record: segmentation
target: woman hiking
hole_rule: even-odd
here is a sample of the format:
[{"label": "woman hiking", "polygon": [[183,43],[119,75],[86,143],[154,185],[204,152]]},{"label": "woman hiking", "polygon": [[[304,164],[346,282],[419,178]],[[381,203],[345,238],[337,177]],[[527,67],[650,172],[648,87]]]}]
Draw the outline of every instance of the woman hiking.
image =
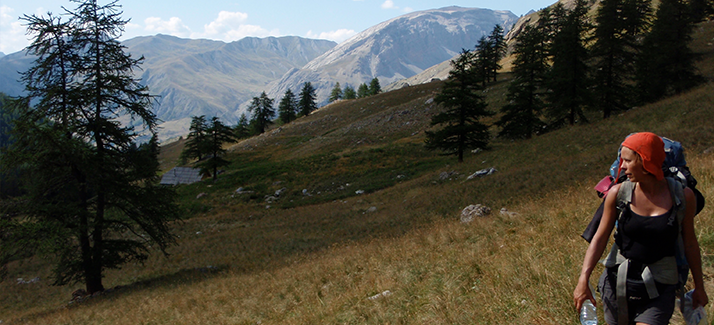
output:
[{"label": "woman hiking", "polygon": [[628,180],[611,188],[605,199],[604,211],[601,222],[586,252],[577,286],[574,291],[574,303],[579,312],[586,299],[596,303],[589,286],[590,276],[607,245],[610,235],[616,224],[615,244],[605,263],[606,268],[599,280],[598,288],[602,296],[605,320],[610,325],[667,325],[674,311],[676,291],[681,283],[677,271],[676,253],[680,234],[684,252],[694,281],[693,308],[707,305],[708,299],[703,282],[700,250],[695,234],[693,221],[696,208],[695,194],[688,188],[682,189],[680,184],[664,177],[662,168],[665,158],[664,143],[660,137],[649,132],[631,134],[623,143],[621,149],[621,161],[619,173],[624,173]]}]

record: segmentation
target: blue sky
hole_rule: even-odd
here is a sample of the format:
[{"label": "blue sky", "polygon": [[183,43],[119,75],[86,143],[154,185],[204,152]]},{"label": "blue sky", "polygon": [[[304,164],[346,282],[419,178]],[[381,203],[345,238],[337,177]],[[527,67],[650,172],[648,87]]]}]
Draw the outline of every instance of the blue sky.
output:
[{"label": "blue sky", "polygon": [[[306,1],[284,0],[202,0],[120,0],[125,19],[132,18],[122,39],[146,35],[167,34],[185,38],[202,38],[232,42],[248,36],[263,37],[288,35],[332,40],[338,43],[374,25],[409,12],[452,6],[484,8],[498,10],[509,10],[520,16],[532,9],[537,10],[556,2],[556,0],[473,0],[469,1],[453,0],[408,0],[314,0]],[[66,0],[0,0],[0,52],[7,54],[17,52],[29,44],[25,29],[17,18],[25,14],[45,15],[48,11],[59,15],[62,5],[73,10],[77,4]],[[99,4],[106,4],[109,0],[99,0]]]}]

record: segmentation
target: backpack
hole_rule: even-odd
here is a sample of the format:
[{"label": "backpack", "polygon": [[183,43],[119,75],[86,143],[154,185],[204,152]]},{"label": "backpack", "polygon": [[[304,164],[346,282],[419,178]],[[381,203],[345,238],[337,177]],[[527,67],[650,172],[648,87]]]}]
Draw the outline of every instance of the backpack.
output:
[{"label": "backpack", "polygon": [[[666,156],[663,168],[664,176],[672,178],[678,181],[684,187],[689,187],[694,193],[696,197],[697,206],[695,215],[699,213],[703,208],[705,204],[705,200],[700,191],[696,189],[697,181],[687,168],[683,145],[679,142],[669,139],[665,137],[661,137],[664,143]],[[604,197],[612,186],[623,182],[627,179],[625,175],[618,175],[620,164],[620,158],[622,146],[620,146],[617,157],[610,168],[610,175],[602,179],[595,187],[596,192],[600,198]],[[599,225],[604,209],[604,199],[581,236],[588,242],[591,241]]]}]

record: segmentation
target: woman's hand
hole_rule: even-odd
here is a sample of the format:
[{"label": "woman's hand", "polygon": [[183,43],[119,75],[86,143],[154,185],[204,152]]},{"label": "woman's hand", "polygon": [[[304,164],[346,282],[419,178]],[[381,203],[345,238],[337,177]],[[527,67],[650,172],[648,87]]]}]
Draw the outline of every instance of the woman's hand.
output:
[{"label": "woman's hand", "polygon": [[693,308],[698,308],[696,307],[700,306],[705,307],[708,303],[708,297],[705,290],[695,289],[692,294],[692,304]]},{"label": "woman's hand", "polygon": [[581,279],[578,284],[573,294],[574,303],[575,303],[576,310],[580,313],[582,306],[586,300],[590,300],[596,306],[596,301],[593,296],[588,284],[590,280],[586,279]]}]

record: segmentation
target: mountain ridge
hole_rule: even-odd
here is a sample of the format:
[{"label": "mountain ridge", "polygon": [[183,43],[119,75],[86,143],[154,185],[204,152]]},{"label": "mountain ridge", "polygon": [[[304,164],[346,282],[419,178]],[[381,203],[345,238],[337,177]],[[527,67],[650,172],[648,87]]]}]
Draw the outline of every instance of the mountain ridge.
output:
[{"label": "mountain ridge", "polygon": [[[163,140],[187,134],[191,116],[203,115],[218,116],[230,125],[236,123],[240,115],[238,104],[250,99],[262,90],[271,81],[278,78],[291,69],[301,67],[314,58],[335,46],[333,41],[308,39],[294,36],[260,38],[250,37],[229,43],[203,39],[195,40],[160,34],[153,36],[142,36],[123,41],[128,53],[137,58],[143,56],[145,60],[136,74],[143,84],[148,85],[152,95],[158,95],[158,104],[153,110],[161,122],[159,136]],[[0,91],[16,97],[24,92],[18,71],[26,71],[35,59],[24,52],[16,52],[0,59]]]},{"label": "mountain ridge", "polygon": [[326,104],[330,92],[336,82],[356,88],[362,83],[367,83],[373,78],[378,78],[383,85],[414,76],[433,66],[449,60],[459,53],[461,49],[474,47],[480,37],[489,33],[496,24],[500,24],[507,31],[519,18],[509,11],[451,6],[443,8],[414,12],[394,18],[371,27],[340,44],[318,57],[297,71],[291,71],[280,79],[272,83],[267,95],[272,98],[280,98],[286,90],[310,81],[316,89],[318,105]]},{"label": "mountain ridge", "polygon": [[[356,88],[377,76],[383,86],[417,75],[436,65],[443,64],[459,53],[462,48],[472,48],[481,36],[489,33],[497,23],[507,29],[519,18],[511,12],[477,8],[451,7],[414,12],[391,19],[371,27],[340,44],[331,41],[307,39],[295,36],[257,38],[249,37],[229,43],[204,39],[184,39],[163,34],[136,37],[122,42],[134,57],[144,56],[145,61],[136,74],[159,100],[154,110],[161,121],[159,135],[162,141],[187,134],[191,116],[219,116],[227,124],[235,124],[242,113],[246,112],[252,98],[264,91],[277,102],[288,88],[297,93],[304,82],[311,81],[317,90],[318,105],[324,105],[335,83]],[[0,90],[12,96],[19,96],[23,90],[17,71],[26,71],[34,60],[20,51],[0,59]]]}]

